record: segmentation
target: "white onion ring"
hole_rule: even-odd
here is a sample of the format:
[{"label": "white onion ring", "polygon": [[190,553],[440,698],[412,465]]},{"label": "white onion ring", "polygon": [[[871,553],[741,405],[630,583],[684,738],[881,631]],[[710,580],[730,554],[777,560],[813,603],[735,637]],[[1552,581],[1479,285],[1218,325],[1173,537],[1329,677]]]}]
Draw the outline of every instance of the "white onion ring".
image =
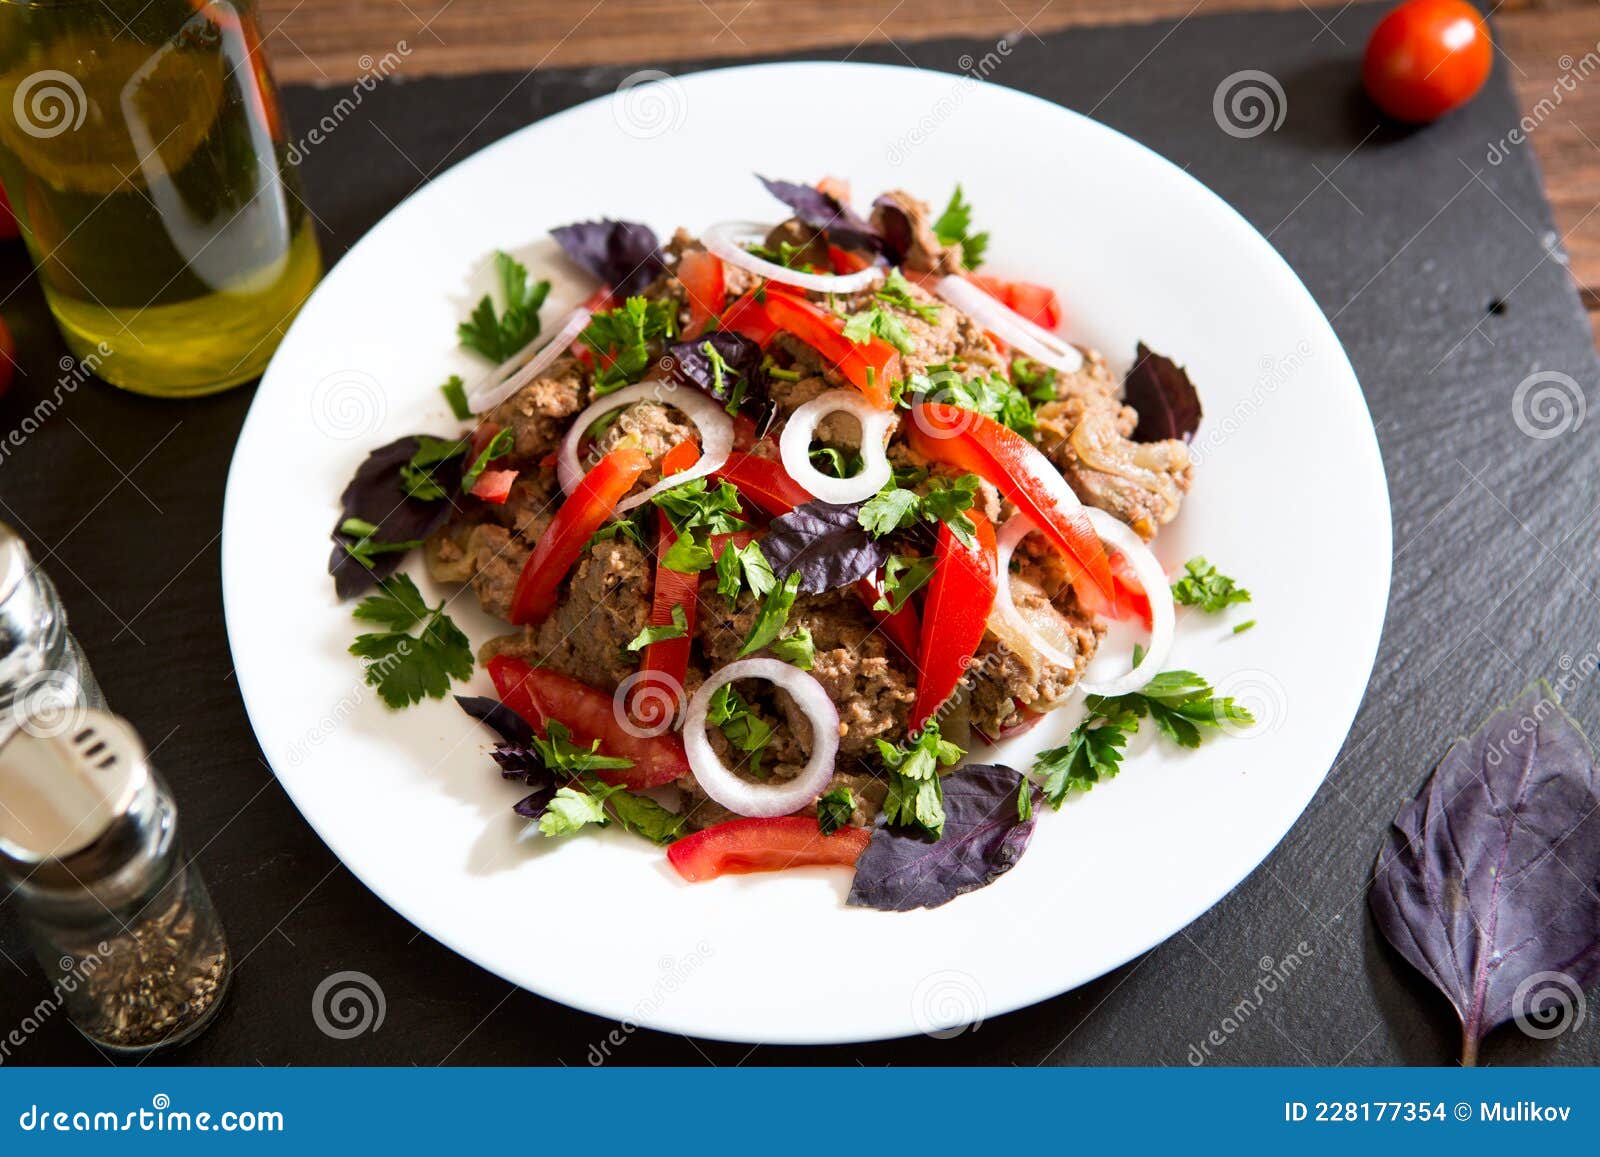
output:
[{"label": "white onion ring", "polygon": [[[797,668],[773,658],[749,658],[725,666],[704,681],[689,702],[682,731],[686,754],[696,781],[709,797],[740,816],[758,818],[788,815],[812,802],[825,790],[833,775],[839,742],[837,709],[817,679]],[[781,784],[765,785],[744,780],[724,766],[712,747],[707,734],[707,714],[712,693],[725,684],[748,678],[763,679],[788,692],[811,724],[812,750],[807,764],[797,777]]]},{"label": "white onion ring", "polygon": [[592,319],[590,310],[580,307],[568,315],[554,334],[548,338],[537,337],[506,361],[479,380],[467,393],[468,406],[473,413],[480,414],[500,404],[532,381],[560,356],[580,335]]},{"label": "white onion ring", "polygon": [[733,421],[720,404],[697,390],[654,379],[650,379],[605,395],[589,405],[574,419],[563,440],[557,459],[558,479],[564,492],[570,496],[586,472],[578,458],[578,448],[585,431],[600,416],[640,401],[654,401],[680,410],[694,422],[700,434],[700,457],[694,466],[665,478],[643,491],[620,502],[615,509],[617,514],[623,514],[647,501],[660,491],[693,479],[709,475],[725,465],[734,443]]},{"label": "white onion ring", "polygon": [[1080,684],[1086,693],[1107,696],[1121,695],[1142,688],[1158,673],[1166,662],[1174,640],[1176,615],[1171,590],[1164,569],[1146,544],[1132,529],[1109,513],[1095,508],[1085,507],[1092,525],[1102,541],[1124,555],[1132,566],[1150,602],[1152,613],[1151,637],[1143,658],[1132,670],[1121,676],[1102,682]]},{"label": "white onion ring", "polygon": [[[876,408],[855,389],[832,389],[796,408],[786,421],[779,442],[781,460],[791,478],[820,500],[837,505],[863,501],[873,496],[890,480],[892,471],[884,445],[895,419],[894,411]],[[824,418],[835,413],[850,413],[860,425],[863,468],[857,474],[842,479],[823,474],[810,462],[810,448],[817,427]]]},{"label": "white onion ring", "polygon": [[995,605],[1007,624],[1022,635],[1038,653],[1053,664],[1070,670],[1076,667],[1077,657],[1061,651],[1037,632],[1015,604],[1010,587],[1010,563],[1016,547],[1030,534],[1038,528],[1025,514],[1017,513],[1005,523],[997,536],[997,550],[996,561],[997,581]]},{"label": "white onion ring", "polygon": [[705,230],[701,239],[706,249],[724,261],[765,279],[795,286],[812,292],[846,294],[870,288],[884,277],[883,269],[874,265],[850,274],[814,274],[793,270],[758,257],[748,252],[744,244],[762,241],[772,226],[750,221],[730,221],[716,224]]},{"label": "white onion ring", "polygon": [[963,277],[953,275],[942,278],[934,287],[935,294],[968,315],[984,329],[993,333],[1035,361],[1066,373],[1076,372],[1084,364],[1081,352],[1065,340],[1035,324]]}]

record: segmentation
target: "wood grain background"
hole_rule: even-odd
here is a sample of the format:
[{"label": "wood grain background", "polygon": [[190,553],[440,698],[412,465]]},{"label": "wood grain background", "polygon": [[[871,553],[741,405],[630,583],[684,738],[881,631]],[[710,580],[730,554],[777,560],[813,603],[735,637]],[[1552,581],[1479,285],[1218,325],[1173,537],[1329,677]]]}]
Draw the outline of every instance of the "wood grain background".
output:
[{"label": "wood grain background", "polygon": [[[380,56],[404,39],[410,49],[405,68],[410,75],[747,56],[832,45],[1058,30],[1073,26],[1172,19],[1231,10],[1307,7],[1298,0],[1044,0],[703,0],[261,0],[260,7],[275,67],[283,82],[336,83],[361,75],[363,54]],[[1571,269],[1600,335],[1600,105],[1600,83],[1583,83],[1561,93],[1560,105],[1543,116],[1531,137],[1571,259]],[[1600,5],[1579,0],[1508,0],[1492,10],[1498,40],[1524,111],[1532,111],[1556,92],[1563,76],[1600,44]],[[1347,45],[1354,69],[1362,45]]]}]

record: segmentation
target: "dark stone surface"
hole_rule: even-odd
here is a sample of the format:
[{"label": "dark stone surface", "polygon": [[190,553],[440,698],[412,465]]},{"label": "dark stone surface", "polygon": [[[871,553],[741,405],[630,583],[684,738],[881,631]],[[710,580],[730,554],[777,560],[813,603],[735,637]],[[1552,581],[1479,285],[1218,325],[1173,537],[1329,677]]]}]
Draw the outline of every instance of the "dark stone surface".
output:
[{"label": "dark stone surface", "polygon": [[[1239,16],[1021,38],[991,79],[1090,113],[1187,167],[1266,232],[1310,287],[1349,350],[1376,419],[1395,508],[1396,568],[1385,640],[1364,706],[1328,782],[1280,848],[1237,890],[1169,943],[1093,984],[946,1041],[922,1039],[829,1049],[752,1048],[619,1030],[610,1057],[620,1063],[1191,1063],[1214,1030],[1209,1063],[1449,1063],[1458,1047],[1448,1005],[1374,935],[1363,895],[1384,826],[1454,737],[1534,676],[1569,676],[1568,704],[1581,720],[1596,718],[1595,454],[1585,428],[1541,441],[1513,423],[1512,393],[1531,372],[1562,371],[1590,390],[1598,380],[1591,333],[1568,278],[1528,148],[1490,165],[1487,152],[1517,121],[1502,59],[1487,91],[1467,110],[1421,132],[1385,129],[1357,91],[1357,58],[1375,11],[1351,10]],[[223,479],[251,391],[184,403],[148,401],[91,382],[0,462],[0,514],[40,546],[114,706],[137,724],[177,791],[188,835],[231,932],[241,965],[228,1007],[204,1038],[161,1061],[210,1063],[589,1063],[613,1025],[515,990],[417,933],[342,869],[278,789],[252,738],[235,688],[221,614],[218,535]],[[613,89],[630,68],[390,82],[372,92],[305,164],[306,185],[332,261],[427,175],[535,118]],[[13,429],[56,384],[61,350],[20,254],[5,250],[3,314],[18,336],[22,376],[0,407],[0,428]],[[310,1014],[316,984],[344,968],[379,977],[388,1006],[381,1030],[344,1042],[322,1034]],[[1281,80],[1288,112],[1278,131],[1244,141],[1218,131],[1211,98],[1225,76],[1258,68]],[[1,908],[0,1039],[46,995],[10,911]],[[1508,1030],[1489,1038],[1483,1058],[1491,1064],[1600,1063],[1600,1032],[1594,1026],[1540,1043]],[[95,1055],[59,1014],[5,1053],[4,1063],[95,1062]],[[954,70],[992,44],[939,43],[861,48],[850,57]],[[347,91],[290,90],[290,120],[304,130]],[[1272,993],[1258,989],[1262,963],[1295,953],[1304,960]]]}]

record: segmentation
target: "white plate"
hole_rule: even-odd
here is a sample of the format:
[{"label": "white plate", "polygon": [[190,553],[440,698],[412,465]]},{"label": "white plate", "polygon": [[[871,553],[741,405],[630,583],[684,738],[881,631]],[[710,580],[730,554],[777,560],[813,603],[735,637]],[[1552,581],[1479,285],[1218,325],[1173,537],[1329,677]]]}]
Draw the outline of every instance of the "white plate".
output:
[{"label": "white plate", "polygon": [[[230,472],[224,519],[223,571],[228,630],[251,723],[280,781],[317,832],[366,884],[417,926],[482,966],[545,996],[616,1020],[702,1036],[762,1042],[837,1042],[940,1030],[1031,1004],[1093,979],[1169,937],[1223,897],[1275,846],[1310,800],[1346,736],[1374,660],[1390,579],[1390,513],[1376,438],[1350,363],[1310,295],[1268,243],[1220,199],[1151,151],[1096,123],[1026,94],[938,73],[865,65],[795,64],[710,71],[589,103],[521,130],[435,179],[388,215],[327,277],[285,339],[256,396]],[[1194,667],[1262,716],[1255,733],[1182,752],[1140,736],[1118,779],[1040,820],[1026,858],[998,883],[933,911],[891,915],[844,907],[849,873],[818,868],[685,885],[648,844],[613,832],[559,843],[526,838],[509,808],[518,796],[485,756],[486,734],[449,700],[391,714],[365,689],[347,646],[357,629],[324,572],[339,491],[366,451],[402,433],[455,429],[436,386],[449,374],[483,372],[453,341],[455,324],[490,285],[489,254],[505,247],[557,281],[546,323],[592,288],[569,272],[545,234],[551,225],[603,216],[643,219],[663,234],[728,218],[779,218],[751,171],[798,180],[843,174],[863,198],[896,186],[941,203],[959,179],[992,239],[989,270],[1061,288],[1071,336],[1106,350],[1120,371],[1140,338],[1188,366],[1206,404],[1195,490],[1157,549],[1170,568],[1200,550],[1248,585],[1256,600],[1222,621],[1184,611],[1172,666]],[[1013,742],[1000,756],[1020,766],[1065,732],[1064,716]],[[451,610],[476,643],[500,631],[465,593]],[[1260,625],[1235,637],[1228,625],[1248,616]],[[806,95],[785,101],[750,100],[758,92]],[[490,691],[483,673],[461,691]]]}]

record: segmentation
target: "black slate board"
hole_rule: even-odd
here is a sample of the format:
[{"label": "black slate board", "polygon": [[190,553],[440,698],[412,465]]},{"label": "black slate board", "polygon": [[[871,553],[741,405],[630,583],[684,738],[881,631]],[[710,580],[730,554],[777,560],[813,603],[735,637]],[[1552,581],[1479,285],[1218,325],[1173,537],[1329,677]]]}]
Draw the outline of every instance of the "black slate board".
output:
[{"label": "black slate board", "polygon": [[[1449,1063],[1457,1036],[1447,1005],[1373,934],[1363,895],[1383,827],[1456,735],[1532,677],[1570,675],[1569,705],[1582,720],[1597,718],[1592,476],[1599,459],[1583,429],[1540,441],[1520,433],[1511,416],[1514,388],[1535,370],[1562,371],[1590,391],[1599,379],[1589,327],[1569,282],[1529,149],[1487,162],[1518,117],[1500,61],[1488,90],[1467,110],[1421,133],[1382,128],[1356,90],[1357,58],[1376,10],[1360,7],[1022,36],[991,79],[1090,113],[1186,166],[1268,234],[1311,288],[1349,350],[1375,415],[1393,497],[1397,558],[1388,625],[1367,699],[1336,768],[1299,824],[1259,870],[1204,918],[1145,957],[1078,991],[956,1036],[827,1049],[754,1048],[631,1031],[522,993],[440,947],[400,919],[343,870],[279,791],[252,738],[234,684],[221,616],[218,532],[223,478],[250,391],[181,404],[149,401],[94,384],[76,392],[0,463],[0,514],[31,537],[59,584],[113,704],[138,725],[179,794],[185,826],[232,934],[241,965],[229,1006],[204,1038],[163,1060],[204,1063],[1098,1063]],[[307,190],[332,260],[426,176],[529,121],[615,88],[631,67],[385,83],[304,162]],[[0,408],[0,428],[13,429],[55,388],[61,351],[23,261],[12,249],[1,264],[24,375]],[[1217,84],[1239,69],[1263,69],[1281,82],[1288,110],[1280,129],[1251,140],[1224,135],[1211,115]],[[344,1041],[324,1035],[311,1017],[317,983],[343,969],[376,977],[387,1002],[381,1030]],[[0,1028],[20,1024],[45,993],[13,918],[1,932]],[[1591,1026],[1546,1043],[1500,1033],[1484,1049],[1488,1063],[1600,1063],[1600,1031]],[[5,1063],[95,1062],[95,1055],[56,1014],[6,1051]],[[865,47],[837,55],[953,71],[994,45],[949,42]],[[304,131],[347,92],[289,90],[290,119]]]}]

